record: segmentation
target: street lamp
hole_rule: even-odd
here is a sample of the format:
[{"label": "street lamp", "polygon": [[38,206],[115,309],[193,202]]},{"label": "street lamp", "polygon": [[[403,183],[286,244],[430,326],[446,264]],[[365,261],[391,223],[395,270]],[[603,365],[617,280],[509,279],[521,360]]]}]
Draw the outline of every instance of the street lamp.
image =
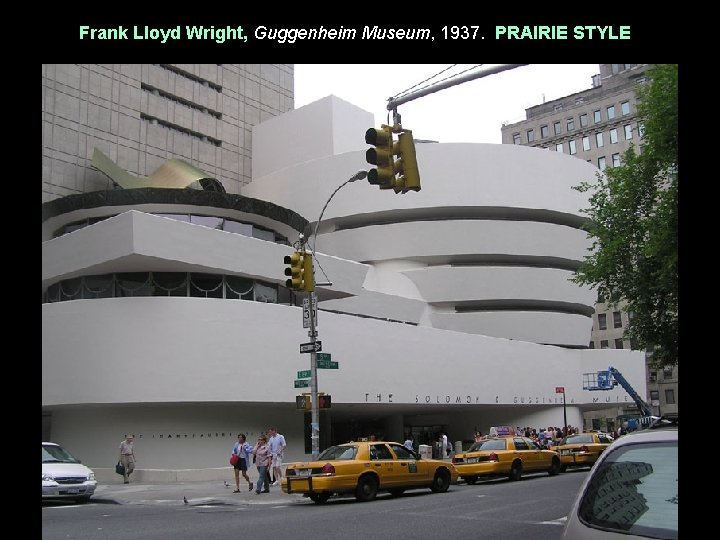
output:
[{"label": "street lamp", "polygon": [[[314,286],[310,293],[309,302],[309,319],[310,325],[309,336],[313,344],[311,352],[311,437],[312,459],[317,460],[319,453],[319,410],[318,395],[317,372],[317,359],[316,344],[318,335],[314,311],[316,303],[316,294]],[[312,241],[312,250],[310,255],[314,260],[315,256],[315,249],[319,225],[325,211],[330,201],[339,190],[347,184],[367,177],[367,171],[359,171],[340,185],[334,191],[330,196],[323,207],[315,226]],[[329,286],[333,284],[328,282],[315,285]],[[312,274],[315,275],[314,269]]]}]

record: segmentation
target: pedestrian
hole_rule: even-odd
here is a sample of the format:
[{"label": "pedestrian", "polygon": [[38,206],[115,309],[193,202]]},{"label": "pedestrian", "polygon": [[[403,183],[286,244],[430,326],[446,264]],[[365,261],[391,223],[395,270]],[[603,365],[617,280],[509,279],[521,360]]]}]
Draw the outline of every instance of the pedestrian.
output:
[{"label": "pedestrian", "polygon": [[482,440],[482,434],[479,430],[475,432],[474,437],[474,442],[481,442]]},{"label": "pedestrian", "polygon": [[439,442],[441,459],[449,457],[449,453],[448,438],[446,433],[442,432]]},{"label": "pedestrian", "polygon": [[269,493],[269,486],[267,482],[267,472],[272,462],[272,457],[266,435],[261,435],[258,439],[256,444],[252,451],[258,471],[259,477],[256,486],[256,494],[265,493]]},{"label": "pedestrian", "polygon": [[134,451],[134,435],[125,435],[125,439],[119,444],[119,460],[124,468],[123,478],[124,480],[124,484],[129,484],[129,476],[134,471],[136,459]]},{"label": "pedestrian", "polygon": [[252,446],[246,442],[246,438],[245,434],[241,433],[238,436],[238,440],[233,447],[232,453],[238,456],[238,461],[233,465],[236,488],[233,493],[240,493],[239,483],[240,473],[248,483],[249,487],[249,491],[253,491],[253,482],[250,481],[247,471],[250,461],[250,456],[252,452]]},{"label": "pedestrian", "polygon": [[282,476],[282,471],[281,469],[283,462],[284,449],[286,448],[286,442],[283,435],[279,434],[276,427],[270,427],[268,431],[270,435],[269,442],[272,458],[272,471],[274,479],[272,485],[276,486],[280,484]]},{"label": "pedestrian", "polygon": [[413,451],[414,451],[413,438],[412,434],[408,434],[405,441],[404,440],[404,445],[408,450]]}]

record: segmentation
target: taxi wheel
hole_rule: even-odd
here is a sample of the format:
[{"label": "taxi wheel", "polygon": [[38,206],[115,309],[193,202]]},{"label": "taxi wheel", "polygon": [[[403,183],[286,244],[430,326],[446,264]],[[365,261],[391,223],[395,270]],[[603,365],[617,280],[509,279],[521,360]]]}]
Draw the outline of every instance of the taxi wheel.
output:
[{"label": "taxi wheel", "polygon": [[559,458],[555,457],[553,457],[552,461],[551,466],[548,471],[549,476],[554,476],[559,474],[561,469],[561,464]]},{"label": "taxi wheel", "polygon": [[355,494],[356,499],[361,502],[365,502],[373,500],[377,494],[378,488],[378,483],[375,477],[366,474],[359,479]]},{"label": "taxi wheel", "polygon": [[513,481],[519,481],[522,476],[522,463],[519,461],[515,461],[512,465],[509,475],[509,479]]},{"label": "taxi wheel", "polygon": [[308,496],[312,501],[318,504],[322,504],[326,502],[330,497],[331,493],[322,492],[324,493],[312,493]]},{"label": "taxi wheel", "polygon": [[443,469],[436,472],[431,486],[431,490],[436,493],[440,493],[445,492],[448,490],[450,483],[450,475],[448,471]]}]

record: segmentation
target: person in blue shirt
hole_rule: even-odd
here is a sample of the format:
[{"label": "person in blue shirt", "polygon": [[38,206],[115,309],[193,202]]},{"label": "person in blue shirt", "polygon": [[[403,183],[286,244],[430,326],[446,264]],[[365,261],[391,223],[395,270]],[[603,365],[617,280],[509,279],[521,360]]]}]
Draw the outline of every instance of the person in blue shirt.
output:
[{"label": "person in blue shirt", "polygon": [[253,482],[251,482],[247,474],[247,470],[250,463],[250,458],[253,448],[250,444],[246,442],[246,437],[244,433],[238,434],[238,439],[233,448],[232,453],[238,456],[238,460],[233,467],[234,467],[234,472],[236,487],[235,493],[239,493],[239,478],[241,473],[248,483],[249,487],[249,491],[253,491]]}]

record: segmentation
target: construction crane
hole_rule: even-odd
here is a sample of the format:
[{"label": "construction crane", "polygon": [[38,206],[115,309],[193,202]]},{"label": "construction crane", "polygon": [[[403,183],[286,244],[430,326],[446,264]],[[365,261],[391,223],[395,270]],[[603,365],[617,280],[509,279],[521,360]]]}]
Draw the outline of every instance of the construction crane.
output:
[{"label": "construction crane", "polygon": [[659,417],[653,415],[652,409],[640,396],[619,370],[611,366],[605,371],[601,371],[594,373],[588,373],[584,374],[583,389],[592,391],[601,390],[610,390],[619,384],[630,396],[636,405],[640,413],[640,425],[646,426]]}]

